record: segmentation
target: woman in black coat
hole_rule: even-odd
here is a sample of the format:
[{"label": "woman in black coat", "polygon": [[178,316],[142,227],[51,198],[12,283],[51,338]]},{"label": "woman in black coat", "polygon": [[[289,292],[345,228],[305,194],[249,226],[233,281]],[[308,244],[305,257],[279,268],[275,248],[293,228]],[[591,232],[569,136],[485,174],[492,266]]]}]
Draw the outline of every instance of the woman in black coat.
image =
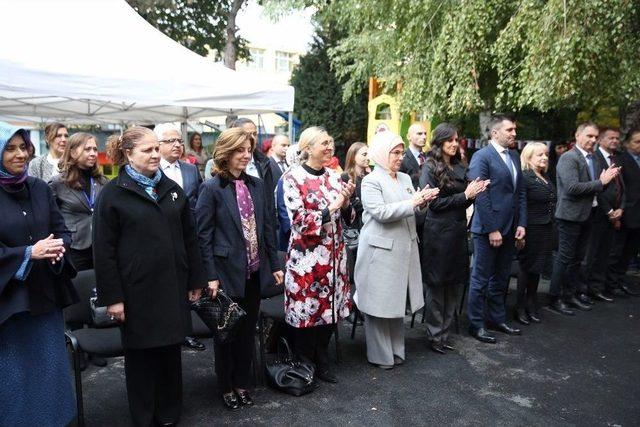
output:
[{"label": "woman in black coat", "polygon": [[64,254],[70,242],[70,236],[49,187],[42,180],[27,176],[28,148],[31,144],[28,131],[0,122],[0,253],[0,377],[2,381],[0,388],[0,425],[69,425],[75,416],[75,401],[71,384],[70,368],[65,344],[62,308],[78,300],[70,279],[76,274]]},{"label": "woman in black coat", "polygon": [[247,390],[250,386],[252,352],[262,289],[266,288],[275,279],[276,284],[281,284],[284,276],[279,264],[272,232],[273,226],[262,180],[249,176],[245,172],[255,146],[255,139],[241,128],[230,128],[221,133],[214,148],[215,176],[201,186],[196,207],[199,240],[210,292],[214,298],[220,288],[247,312],[237,333],[237,337],[229,343],[215,343],[215,366],[218,383],[224,404],[228,409],[236,409],[241,405],[251,405],[253,402]]},{"label": "woman in black coat", "polygon": [[488,181],[474,181],[467,184],[466,177],[467,166],[461,159],[456,128],[452,124],[442,123],[434,129],[429,152],[420,179],[420,187],[438,187],[440,191],[438,198],[430,202],[423,227],[422,242],[423,247],[421,263],[424,279],[427,285],[427,316],[426,320],[431,348],[434,352],[445,354],[445,349],[453,350],[454,348],[449,340],[449,332],[458,298],[459,286],[468,280],[469,268],[469,258],[467,244],[467,233],[466,210],[473,202],[476,195],[486,189]]},{"label": "woman in black coat", "polygon": [[153,132],[143,127],[131,127],[121,136],[112,136],[108,142],[108,153],[114,163],[121,166],[118,177],[105,186],[98,201],[93,220],[94,261],[99,302],[107,307],[108,313],[121,324],[123,345],[125,349],[125,371],[129,404],[134,424],[142,426],[177,423],[180,417],[182,402],[181,343],[191,331],[190,300],[196,300],[206,283],[201,262],[193,216],[188,199],[180,186],[159,171],[159,144]]},{"label": "woman in black coat", "polygon": [[553,223],[556,201],[556,192],[555,187],[546,172],[549,164],[547,145],[540,143],[528,143],[521,153],[521,161],[527,197],[527,235],[526,244],[519,254],[519,270],[517,286],[517,302],[515,318],[520,324],[527,325],[531,322],[537,323],[541,322],[536,303],[536,297],[540,275],[545,274],[550,274],[552,265],[552,254],[554,243],[554,230]]}]

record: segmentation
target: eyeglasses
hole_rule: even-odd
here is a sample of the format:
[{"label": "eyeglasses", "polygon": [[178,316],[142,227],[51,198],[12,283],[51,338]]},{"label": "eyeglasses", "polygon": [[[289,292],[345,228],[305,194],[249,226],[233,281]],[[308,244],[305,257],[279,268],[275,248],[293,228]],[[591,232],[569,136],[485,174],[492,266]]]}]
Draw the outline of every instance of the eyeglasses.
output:
[{"label": "eyeglasses", "polygon": [[392,155],[398,157],[404,156],[405,152],[402,150],[394,150],[389,153]]},{"label": "eyeglasses", "polygon": [[172,145],[176,144],[181,145],[183,144],[183,139],[179,138],[174,138],[172,139],[160,140],[159,142],[163,143],[164,144]]}]

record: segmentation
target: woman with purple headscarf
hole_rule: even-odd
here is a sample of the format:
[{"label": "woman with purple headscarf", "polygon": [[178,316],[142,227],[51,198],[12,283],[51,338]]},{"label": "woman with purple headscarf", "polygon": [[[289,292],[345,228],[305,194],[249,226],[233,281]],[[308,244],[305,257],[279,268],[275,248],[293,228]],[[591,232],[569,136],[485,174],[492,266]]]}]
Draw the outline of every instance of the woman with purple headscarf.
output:
[{"label": "woman with purple headscarf", "polygon": [[28,131],[0,122],[0,265],[0,376],[4,384],[0,388],[0,425],[68,425],[75,417],[75,405],[71,383],[69,362],[66,354],[62,308],[78,300],[70,280],[75,272],[64,256],[71,239],[48,185],[42,180],[27,176],[28,150],[31,144]]}]

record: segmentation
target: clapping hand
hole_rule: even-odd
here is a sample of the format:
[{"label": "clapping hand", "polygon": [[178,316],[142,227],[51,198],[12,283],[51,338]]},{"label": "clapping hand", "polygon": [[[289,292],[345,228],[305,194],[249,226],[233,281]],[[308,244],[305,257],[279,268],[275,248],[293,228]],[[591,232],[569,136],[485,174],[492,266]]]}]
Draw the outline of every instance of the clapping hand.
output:
[{"label": "clapping hand", "polygon": [[414,208],[415,207],[421,207],[425,205],[430,201],[438,197],[439,192],[439,188],[430,188],[428,184],[426,187],[421,190],[418,187],[412,198]]},{"label": "clapping hand", "polygon": [[606,169],[601,172],[600,178],[599,178],[603,185],[606,185],[618,176],[620,172],[621,168],[612,163],[610,167]]},{"label": "clapping hand", "polygon": [[47,238],[40,240],[32,246],[31,258],[32,260],[49,259],[53,265],[54,264],[62,259],[65,252],[64,243],[62,239],[55,239],[53,234],[50,234]]},{"label": "clapping hand", "polygon": [[480,178],[476,178],[474,181],[469,182],[464,192],[465,196],[468,200],[473,199],[480,193],[486,190],[490,184],[490,180],[480,180]]},{"label": "clapping hand", "polygon": [[194,302],[200,299],[200,298],[202,294],[202,289],[194,289],[188,291],[188,297],[189,301]]}]

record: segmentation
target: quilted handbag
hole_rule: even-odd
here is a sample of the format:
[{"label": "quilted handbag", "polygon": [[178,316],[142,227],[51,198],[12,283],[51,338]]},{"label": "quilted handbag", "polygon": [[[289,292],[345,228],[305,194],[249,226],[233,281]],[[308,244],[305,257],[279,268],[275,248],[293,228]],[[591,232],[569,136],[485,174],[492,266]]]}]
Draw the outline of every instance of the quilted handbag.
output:
[{"label": "quilted handbag", "polygon": [[223,343],[231,342],[236,338],[238,329],[241,323],[242,319],[246,316],[246,312],[223,291],[219,289],[216,298],[205,295],[198,300],[192,303],[192,308],[205,324],[211,331],[216,342]]}]

